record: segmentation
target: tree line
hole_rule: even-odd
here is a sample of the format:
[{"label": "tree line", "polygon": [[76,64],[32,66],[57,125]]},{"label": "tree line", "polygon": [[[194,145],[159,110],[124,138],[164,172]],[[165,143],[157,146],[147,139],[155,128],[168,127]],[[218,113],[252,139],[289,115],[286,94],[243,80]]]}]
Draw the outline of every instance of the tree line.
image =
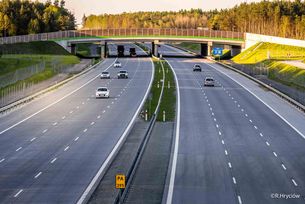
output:
[{"label": "tree line", "polygon": [[38,33],[58,31],[61,30],[71,30],[75,29],[75,17],[69,10],[65,8],[65,0],[54,0],[53,4],[50,0],[43,3],[36,1],[35,2],[27,0],[2,0],[0,3],[0,37],[6,36],[21,35]]},{"label": "tree line", "polygon": [[82,23],[84,29],[113,28],[194,28],[192,29],[203,28],[216,30],[235,31],[255,33],[301,39],[305,39],[305,2],[301,0],[288,1],[282,0],[275,1],[265,1],[249,3],[242,3],[232,8],[227,9],[204,11],[200,9],[182,10],[175,12],[139,12],[116,14],[114,15],[108,14],[84,16]]}]

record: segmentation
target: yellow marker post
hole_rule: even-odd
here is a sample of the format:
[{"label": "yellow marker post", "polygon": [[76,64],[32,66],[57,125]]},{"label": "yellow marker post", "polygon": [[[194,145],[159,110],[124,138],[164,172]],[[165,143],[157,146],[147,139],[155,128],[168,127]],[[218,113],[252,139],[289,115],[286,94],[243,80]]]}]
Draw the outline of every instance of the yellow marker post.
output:
[{"label": "yellow marker post", "polygon": [[125,175],[121,174],[117,174],[116,177],[116,188],[119,189],[124,189],[126,185],[126,179]]}]

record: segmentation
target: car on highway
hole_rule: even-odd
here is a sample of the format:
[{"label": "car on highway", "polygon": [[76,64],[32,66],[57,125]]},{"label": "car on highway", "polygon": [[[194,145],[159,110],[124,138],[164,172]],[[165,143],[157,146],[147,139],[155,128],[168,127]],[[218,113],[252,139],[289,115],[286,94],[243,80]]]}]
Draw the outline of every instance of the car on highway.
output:
[{"label": "car on highway", "polygon": [[97,88],[96,92],[95,96],[96,94],[96,98],[109,98],[110,96],[110,92],[108,88],[106,87],[100,87],[98,88]]},{"label": "car on highway", "polygon": [[199,64],[195,64],[193,67],[193,71],[197,71],[201,72],[202,70],[200,65]]},{"label": "car on highway", "polygon": [[121,62],[117,61],[116,61],[113,66],[115,67],[113,68],[121,68],[122,66]]},{"label": "car on highway", "polygon": [[117,75],[118,75],[118,79],[123,78],[128,78],[128,72],[126,70],[122,70],[120,71],[119,71]]},{"label": "car on highway", "polygon": [[105,71],[101,73],[100,78],[103,79],[110,79],[110,73]]},{"label": "car on highway", "polygon": [[204,86],[215,86],[215,81],[213,77],[206,77],[204,81]]}]

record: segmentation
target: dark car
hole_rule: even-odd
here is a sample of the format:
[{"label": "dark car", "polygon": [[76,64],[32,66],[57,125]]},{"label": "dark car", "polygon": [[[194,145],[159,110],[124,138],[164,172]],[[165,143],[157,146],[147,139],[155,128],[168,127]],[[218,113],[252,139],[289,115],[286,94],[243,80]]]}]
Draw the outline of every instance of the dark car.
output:
[{"label": "dark car", "polygon": [[197,71],[201,72],[202,70],[200,65],[199,64],[195,64],[193,67],[193,71]]}]

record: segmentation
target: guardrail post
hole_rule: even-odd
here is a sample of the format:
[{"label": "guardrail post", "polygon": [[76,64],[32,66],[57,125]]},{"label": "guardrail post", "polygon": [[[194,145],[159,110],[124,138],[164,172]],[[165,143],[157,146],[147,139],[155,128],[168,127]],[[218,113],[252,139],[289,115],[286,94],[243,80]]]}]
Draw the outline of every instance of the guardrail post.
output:
[{"label": "guardrail post", "polygon": [[166,113],[167,112],[163,111],[163,122],[167,121],[166,120]]},{"label": "guardrail post", "polygon": [[168,81],[168,89],[170,89],[170,81]]},{"label": "guardrail post", "polygon": [[145,110],[145,121],[149,120],[148,119],[148,112],[149,111]]}]

